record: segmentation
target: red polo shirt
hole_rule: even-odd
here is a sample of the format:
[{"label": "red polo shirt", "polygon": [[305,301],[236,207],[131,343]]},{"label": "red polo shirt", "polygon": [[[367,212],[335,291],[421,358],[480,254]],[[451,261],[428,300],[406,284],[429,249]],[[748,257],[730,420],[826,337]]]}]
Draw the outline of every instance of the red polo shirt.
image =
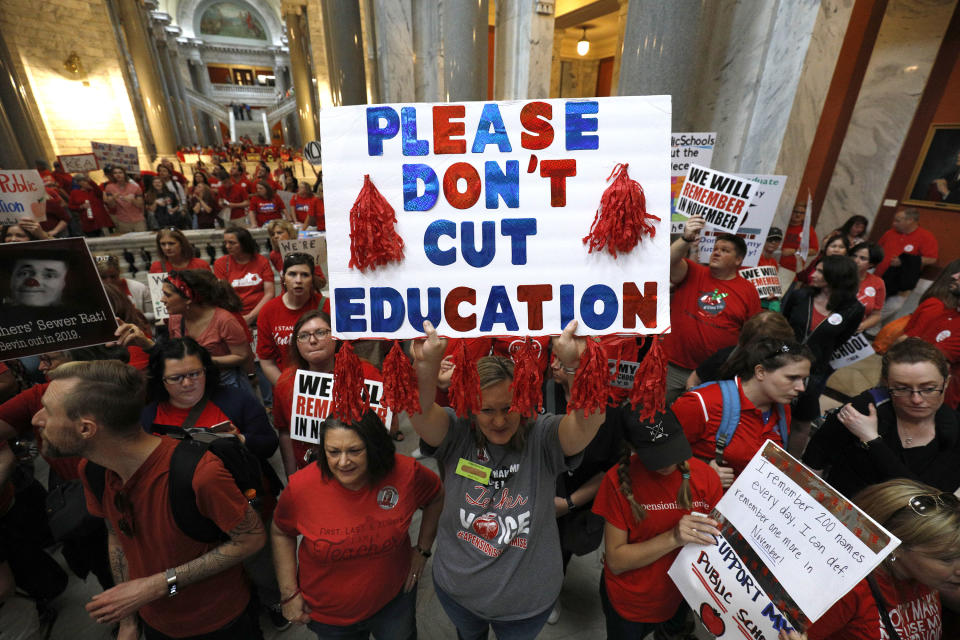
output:
[{"label": "red polo shirt", "polygon": [[[802,232],[802,225],[793,225],[786,228],[783,241],[781,247],[781,251],[784,249],[799,249]],[[780,264],[786,268],[795,271],[799,270],[795,253],[794,255],[781,257]],[[811,235],[810,244],[810,250],[816,253],[819,249],[819,243],[817,235],[811,225],[810,231]],[[803,256],[805,265],[808,261],[807,256]]]},{"label": "red polo shirt", "polygon": [[882,276],[889,267],[891,260],[905,253],[911,255],[936,259],[938,255],[938,243],[936,237],[927,230],[919,227],[908,234],[904,234],[892,229],[885,232],[878,242],[879,246],[884,249],[884,258],[874,271],[877,276]]},{"label": "red polo shirt", "polygon": [[911,316],[909,322],[904,330],[905,335],[920,338],[927,342],[936,346],[945,356],[950,364],[950,383],[946,392],[945,403],[955,408],[960,404],[960,312],[956,309],[948,309],[939,298],[931,297],[920,304]]}]

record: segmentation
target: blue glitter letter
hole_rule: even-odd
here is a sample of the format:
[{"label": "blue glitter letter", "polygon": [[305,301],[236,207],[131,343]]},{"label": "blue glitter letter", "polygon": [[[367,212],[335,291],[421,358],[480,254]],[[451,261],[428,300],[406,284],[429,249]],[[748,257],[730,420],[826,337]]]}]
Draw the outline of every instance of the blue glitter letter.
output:
[{"label": "blue glitter letter", "polygon": [[[436,174],[427,164],[402,164],[403,181],[404,211],[427,211],[433,208],[439,195],[439,182]],[[424,181],[424,192],[422,196],[417,196],[419,181]]]},{"label": "blue glitter letter", "polygon": [[462,237],[461,235],[462,254],[465,261],[471,266],[479,268],[484,267],[491,263],[494,257],[496,248],[495,243],[495,222],[490,220],[481,222],[482,238],[480,251],[476,249],[475,241],[474,222],[466,221],[461,224]]},{"label": "blue glitter letter", "polygon": [[431,287],[427,289],[427,303],[428,311],[426,316],[422,315],[421,308],[420,289],[416,288],[407,288],[407,299],[408,319],[412,327],[423,332],[423,322],[428,319],[436,329],[439,327],[441,320],[441,291],[439,287]]},{"label": "blue glitter letter", "polygon": [[[390,287],[371,287],[370,292],[371,322],[371,331],[388,333],[397,331],[402,325],[405,313],[403,297],[397,290]],[[384,315],[386,305],[390,306],[390,314]]]},{"label": "blue glitter letter", "polygon": [[434,264],[440,266],[447,266],[453,264],[456,259],[456,250],[452,247],[442,251],[438,246],[438,239],[442,236],[457,237],[456,225],[451,221],[443,219],[438,219],[429,224],[424,234],[424,251],[427,258]]},{"label": "blue glitter letter", "polygon": [[583,135],[584,132],[594,132],[598,130],[598,118],[583,118],[581,114],[598,114],[598,101],[586,101],[584,102],[567,102],[565,108],[566,150],[595,150],[599,148],[599,137],[595,135]]},{"label": "blue glitter letter", "polygon": [[569,322],[575,318],[574,313],[574,286],[569,284],[561,284],[560,289],[561,323],[559,329],[561,330],[566,327]]},{"label": "blue glitter letter", "polygon": [[365,312],[363,301],[366,293],[362,287],[352,287],[348,288],[334,288],[334,307],[336,311],[336,331],[341,332],[353,333],[366,331],[367,323],[363,316]]},{"label": "blue glitter letter", "polygon": [[[400,121],[397,113],[393,108],[387,106],[367,107],[368,156],[383,156],[383,140],[392,138],[398,133]],[[381,119],[387,120],[383,127],[380,123]]]},{"label": "blue glitter letter", "polygon": [[521,218],[519,219],[503,219],[501,223],[501,235],[511,237],[511,258],[512,264],[517,265],[526,264],[527,260],[526,251],[526,237],[537,233],[537,226],[535,218]]},{"label": "blue glitter letter", "polygon": [[510,152],[512,148],[508,138],[498,104],[485,104],[478,125],[477,131],[472,148],[472,153],[483,153],[487,144],[496,144],[502,153]]},{"label": "blue glitter letter", "polygon": [[[580,306],[580,315],[586,325],[591,329],[602,330],[612,325],[619,312],[619,304],[615,293],[608,285],[596,284],[586,289],[581,299]],[[599,314],[595,312],[595,303],[598,299],[602,302],[603,309]]]},{"label": "blue glitter letter", "polygon": [[401,107],[402,151],[404,156],[423,156],[428,154],[429,148],[429,141],[417,139],[416,109],[413,107]]},{"label": "blue glitter letter", "polygon": [[480,331],[491,331],[494,324],[503,324],[508,332],[513,333],[517,332],[519,327],[508,296],[505,287],[501,285],[494,285],[491,289],[480,325]]},{"label": "blue glitter letter", "polygon": [[508,208],[519,208],[519,161],[510,159],[506,164],[506,171],[502,173],[496,161],[485,161],[486,209],[497,209],[499,204],[498,195],[502,197]]}]

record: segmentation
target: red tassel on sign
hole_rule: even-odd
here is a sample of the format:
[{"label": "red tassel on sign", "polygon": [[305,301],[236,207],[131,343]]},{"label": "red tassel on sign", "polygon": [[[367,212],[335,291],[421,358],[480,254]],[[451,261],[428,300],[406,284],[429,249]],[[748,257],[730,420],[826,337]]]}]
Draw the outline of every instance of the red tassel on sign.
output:
[{"label": "red tassel on sign", "polygon": [[393,345],[383,362],[384,404],[396,413],[405,411],[410,415],[419,414],[421,409],[417,379],[415,371],[412,364],[401,348],[398,341],[394,341]]},{"label": "red tassel on sign", "polygon": [[574,409],[582,409],[587,417],[593,412],[601,410],[606,406],[610,376],[607,357],[599,343],[591,337],[586,337],[586,350],[581,355],[580,364],[572,386],[570,400],[567,405],[568,411]]},{"label": "red tassel on sign", "polygon": [[350,247],[351,253],[349,268],[358,268],[362,271],[395,262],[401,262],[404,257],[403,250],[404,244],[402,239],[397,233],[395,227],[397,220],[394,209],[371,182],[369,175],[364,175],[364,183],[350,212]]},{"label": "red tassel on sign", "polygon": [[629,401],[635,410],[640,405],[639,416],[640,421],[651,420],[658,412],[662,412],[665,408],[667,361],[661,345],[662,336],[653,336],[653,342],[643,360],[636,369],[633,385],[629,395]]},{"label": "red tassel on sign", "polygon": [[660,221],[660,218],[647,212],[645,194],[640,184],[629,177],[627,170],[629,164],[621,163],[616,165],[607,180],[614,178],[612,183],[604,192],[589,233],[583,240],[584,244],[588,244],[588,252],[607,250],[616,258],[617,252],[628,253],[633,250],[645,235],[655,237],[656,227],[650,220]]},{"label": "red tassel on sign", "polygon": [[512,395],[511,411],[515,411],[526,417],[532,417],[538,414],[542,408],[542,371],[531,340],[528,336],[521,346],[512,355],[515,366],[513,380],[511,384]]},{"label": "red tassel on sign", "polygon": [[459,417],[467,417],[472,413],[478,413],[480,409],[480,384],[476,361],[471,359],[466,347],[466,340],[461,340],[455,351],[453,359],[454,368],[448,393],[450,405]]},{"label": "red tassel on sign", "polygon": [[332,415],[346,424],[350,424],[361,419],[367,408],[366,393],[362,366],[360,360],[354,351],[350,341],[345,341],[335,358]]}]

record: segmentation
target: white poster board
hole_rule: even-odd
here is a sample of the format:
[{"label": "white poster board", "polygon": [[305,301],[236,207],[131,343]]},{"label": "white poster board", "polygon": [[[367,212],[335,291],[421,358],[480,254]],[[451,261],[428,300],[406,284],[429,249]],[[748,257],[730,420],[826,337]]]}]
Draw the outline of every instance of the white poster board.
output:
[{"label": "white poster board", "polygon": [[713,150],[716,143],[716,132],[689,132],[685,133],[673,133],[671,137],[671,234],[682,233],[685,216],[676,214],[674,210],[676,199],[684,183],[690,164],[696,164],[702,166],[709,167],[711,163]]},{"label": "white poster board", "polygon": [[850,339],[840,346],[832,353],[830,364],[834,369],[838,369],[853,364],[869,357],[876,353],[872,346],[872,342],[862,333],[856,333]]},{"label": "white poster board", "polygon": [[[778,204],[786,182],[786,176],[775,175],[736,174],[740,177],[755,183],[753,197],[747,214],[736,234],[744,239],[747,246],[747,252],[741,267],[756,267],[761,256],[769,230],[775,216]],[[717,231],[704,230],[698,245],[698,260],[702,263],[707,263],[714,246]]]},{"label": "white poster board", "polygon": [[[290,424],[290,434],[292,439],[313,444],[318,444],[320,423],[332,413],[334,378],[332,374],[311,372],[298,369],[294,382]],[[383,387],[381,382],[368,379],[364,381],[369,399],[369,407],[377,413],[388,430],[393,417],[393,411],[381,404],[383,396]]]},{"label": "white poster board", "polygon": [[702,216],[706,220],[705,229],[721,232],[736,233],[746,218],[755,193],[755,184],[738,176],[691,164],[683,186],[676,200],[675,213],[687,218],[696,215]]},{"label": "white poster board", "polygon": [[[320,114],[325,174],[329,274],[335,336],[345,339],[371,337],[404,339],[421,336],[424,318],[431,320],[441,335],[464,337],[486,335],[558,335],[571,318],[579,321],[579,334],[662,333],[669,325],[668,267],[670,96],[564,100],[359,106],[325,109]],[[612,171],[624,162],[645,193],[647,211],[661,218],[655,237],[645,237],[629,254],[589,253],[584,243]],[[350,212],[367,176],[396,212],[396,230],[404,242],[404,260],[364,272],[350,266]]]},{"label": "white poster board", "polygon": [[139,157],[137,147],[132,146],[104,143],[91,141],[91,147],[101,169],[108,164],[122,167],[129,173],[140,174]]},{"label": "white poster board", "polygon": [[761,300],[774,300],[779,299],[782,295],[781,283],[778,274],[778,268],[775,266],[766,265],[758,267],[743,268],[739,270],[740,275],[752,283],[757,290]]},{"label": "white poster board", "polygon": [[163,292],[162,287],[163,282],[167,277],[168,273],[147,273],[147,282],[153,306],[153,312],[155,320],[163,320],[168,318],[169,316],[166,306],[162,301]]},{"label": "white poster board", "polygon": [[99,165],[96,156],[92,153],[74,154],[58,155],[57,157],[64,171],[70,173],[86,173],[99,169]]},{"label": "white poster board", "polygon": [[0,170],[0,224],[5,225],[16,224],[19,219],[30,218],[41,221],[46,218],[46,202],[47,196],[44,184],[38,171],[34,170]]}]

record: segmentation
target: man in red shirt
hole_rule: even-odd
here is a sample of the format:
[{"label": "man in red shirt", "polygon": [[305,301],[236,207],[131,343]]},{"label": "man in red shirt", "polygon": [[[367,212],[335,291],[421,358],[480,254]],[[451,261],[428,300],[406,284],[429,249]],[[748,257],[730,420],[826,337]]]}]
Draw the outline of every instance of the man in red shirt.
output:
[{"label": "man in red shirt", "polygon": [[938,243],[936,237],[929,231],[919,226],[919,212],[913,207],[896,212],[890,229],[883,234],[878,243],[884,253],[884,257],[873,272],[884,279],[887,296],[882,312],[882,323],[889,322],[896,315],[914,288],[924,268],[937,262],[938,254]]},{"label": "man in red shirt", "polygon": [[[134,640],[139,636],[138,613],[148,637],[203,637],[219,630],[223,637],[254,640],[262,637],[240,563],[262,547],[266,538],[262,522],[219,459],[210,452],[204,453],[195,470],[193,484],[198,510],[227,534],[227,542],[204,544],[185,535],[174,522],[169,502],[170,461],[179,441],[146,433],[139,423],[144,385],[142,375],[130,365],[109,361],[77,363],[50,373],[51,383],[43,395],[43,408],[32,419],[44,435],[44,451],[49,455],[71,455],[85,458],[80,471],[89,512],[107,522],[110,562],[117,585],[95,596],[86,607],[92,619],[102,624],[119,623],[118,640]],[[103,493],[92,490],[86,468],[91,463],[105,468]]]},{"label": "man in red shirt", "polygon": [[219,190],[219,195],[224,206],[230,206],[230,223],[234,224],[245,225],[246,209],[250,205],[249,193],[245,187],[241,184],[241,172],[235,167],[231,168],[229,176],[223,180]]},{"label": "man in red shirt", "polygon": [[708,266],[698,265],[687,258],[690,246],[698,239],[705,222],[701,216],[692,216],[687,221],[683,235],[671,244],[671,283],[675,286],[671,302],[671,332],[666,335],[663,345],[668,362],[667,391],[666,403],[671,404],[685,389],[688,376],[701,362],[721,348],[736,344],[744,322],[762,309],[756,288],[738,273],[746,252],[746,246],[743,239],[733,234],[718,234]]},{"label": "man in red shirt", "polygon": [[[781,250],[780,264],[784,267],[793,271],[802,271],[805,262],[810,258],[816,256],[819,250],[818,237],[811,224],[809,229],[811,234],[808,255],[804,257],[795,255],[800,246],[806,208],[806,204],[796,204],[793,210],[785,232]],[[802,257],[803,261],[797,260]]]},{"label": "man in red shirt", "polygon": [[[935,346],[944,354],[950,364],[950,380],[946,389],[944,403],[956,410],[960,404],[960,306],[948,307],[938,296],[931,296],[921,303],[913,313],[904,331],[904,337],[918,337]],[[955,300],[960,300],[960,272],[953,274],[948,290]]]}]

